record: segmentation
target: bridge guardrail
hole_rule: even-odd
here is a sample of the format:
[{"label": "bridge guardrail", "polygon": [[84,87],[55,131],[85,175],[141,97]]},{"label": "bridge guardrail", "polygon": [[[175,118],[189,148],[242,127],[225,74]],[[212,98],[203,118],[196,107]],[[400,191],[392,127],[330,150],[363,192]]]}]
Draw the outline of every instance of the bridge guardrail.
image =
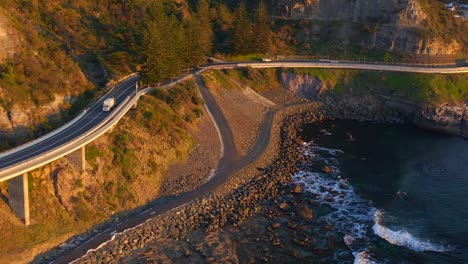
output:
[{"label": "bridge guardrail", "polygon": [[30,146],[40,142],[60,132],[69,127],[75,123],[82,117],[86,114],[87,109],[81,113],[71,120],[65,124],[54,130],[44,135],[26,143],[16,147],[8,150],[4,152],[0,153],[0,158],[4,157],[12,153],[13,152],[19,151]]},{"label": "bridge guardrail", "polygon": [[448,66],[456,66],[458,61],[466,61],[468,58],[457,57],[453,57],[449,59],[445,58],[426,56],[417,56],[414,58],[410,58],[410,60],[400,60],[396,58],[385,61],[380,61],[369,59],[364,58],[352,59],[341,56],[336,57],[334,56],[325,56],[303,55],[276,55],[271,59],[276,60],[293,60],[316,61],[335,61],[355,63],[375,64],[396,65],[423,66],[429,67]]},{"label": "bridge guardrail", "polygon": [[[155,87],[151,87],[141,90],[132,98],[127,98],[105,119],[100,123],[94,127],[88,132],[56,148],[51,150],[40,156],[20,163],[9,166],[0,172],[1,181],[7,180],[25,172],[30,171],[32,167],[28,167],[14,173],[14,176],[9,175],[5,175],[16,167],[20,166],[25,167],[25,164],[31,164],[39,159],[43,159],[33,166],[36,168],[66,155],[72,152],[103,134],[111,127],[114,126],[139,98],[140,96],[158,88],[166,89],[193,76],[194,75],[190,73],[166,85]],[[408,71],[426,73],[434,73],[438,72],[449,73],[468,73],[468,67],[433,67],[402,65],[391,65],[361,64],[342,62],[309,62],[305,61],[301,62],[281,62],[252,62],[228,63],[203,67],[195,72],[198,74],[209,69],[222,69],[242,67],[264,68],[269,67],[281,67],[285,68],[292,67],[307,67],[311,68],[316,67],[361,69],[370,70],[381,70]],[[68,147],[68,149],[51,159],[45,159],[45,158]],[[121,80],[138,75],[135,73],[127,76]],[[98,102],[105,98],[104,95]]]},{"label": "bridge guardrail", "polygon": [[332,68],[353,69],[366,70],[389,71],[407,72],[424,73],[440,73],[445,74],[468,73],[468,67],[464,66],[450,67],[432,67],[401,65],[390,65],[368,64],[355,64],[339,62],[339,61],[330,63],[320,62],[312,62],[302,61],[290,62],[278,61],[276,62],[248,62],[238,63],[237,67],[267,68],[293,68]]},{"label": "bridge guardrail", "polygon": [[[68,147],[73,145],[80,140],[88,136],[93,133],[101,127],[105,125],[116,116],[122,108],[126,105],[129,98],[127,97],[123,102],[116,107],[116,109],[100,123],[95,126],[89,131],[66,143],[48,151],[44,153],[40,156],[31,158],[15,164],[9,166],[5,168],[0,171],[0,181],[4,181],[15,177],[21,174],[51,162],[72,152],[83,146],[84,145],[80,145],[76,147],[73,147],[58,155],[57,153]],[[57,155],[57,156],[53,158],[48,157],[52,155]],[[16,168],[19,171],[13,172]],[[117,123],[119,119],[117,121],[111,124]]]},{"label": "bridge guardrail", "polygon": [[[90,107],[89,108],[84,110],[78,115],[63,125],[52,131],[44,135],[26,143],[16,147],[8,150],[4,152],[0,153],[0,158],[4,157],[14,152],[19,151],[26,148],[38,143],[51,137],[55,135],[69,127],[75,123],[82,117],[84,116],[89,109],[98,105],[103,99],[107,97],[108,94],[112,92],[113,89],[110,89],[106,94],[102,96],[99,100]],[[120,79],[119,82],[121,82],[126,79],[135,76],[139,74],[135,73],[132,73]]]}]

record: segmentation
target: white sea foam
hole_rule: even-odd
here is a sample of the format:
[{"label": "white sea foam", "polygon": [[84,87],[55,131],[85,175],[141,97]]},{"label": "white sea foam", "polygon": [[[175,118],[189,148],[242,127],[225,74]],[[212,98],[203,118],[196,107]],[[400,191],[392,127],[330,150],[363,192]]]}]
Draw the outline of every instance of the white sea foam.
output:
[{"label": "white sea foam", "polygon": [[[294,180],[302,185],[304,189],[316,195],[316,201],[323,205],[329,206],[335,210],[323,217],[335,230],[344,234],[343,239],[345,243],[353,252],[355,259],[354,263],[361,264],[386,263],[386,260],[376,260],[369,253],[368,248],[371,242],[371,231],[392,244],[403,246],[415,251],[432,251],[439,252],[453,250],[451,246],[439,245],[431,241],[421,239],[416,237],[406,230],[392,230],[384,225],[383,220],[393,220],[393,216],[387,214],[383,215],[382,211],[378,210],[372,206],[370,202],[359,197],[354,190],[353,186],[345,179],[341,178],[340,165],[338,157],[345,153],[338,149],[328,149],[312,143],[308,143],[303,145],[303,152],[306,160],[293,177]],[[310,171],[310,166],[317,162],[321,162],[333,168],[333,172],[330,176],[320,172]]]},{"label": "white sea foam", "polygon": [[425,251],[430,251],[441,252],[453,250],[450,246],[439,245],[432,242],[428,240],[424,240],[416,237],[412,234],[405,230],[396,230],[396,231],[382,225],[382,221],[383,215],[382,211],[378,210],[374,215],[375,223],[373,226],[373,230],[375,234],[376,234],[390,243],[396,245],[403,246],[418,252]]},{"label": "white sea foam", "polygon": [[[323,205],[329,206],[335,210],[323,217],[335,230],[344,234],[343,240],[350,249],[353,250],[355,258],[359,258],[360,262],[355,263],[377,263],[375,262],[364,262],[364,254],[359,254],[366,250],[370,228],[373,223],[373,217],[376,209],[369,205],[369,202],[359,197],[347,180],[340,177],[340,165],[337,156],[343,155],[343,151],[336,149],[329,149],[318,146],[314,144],[308,144],[304,146],[304,154],[307,158],[303,169],[293,176],[294,180],[304,186],[304,189],[316,195],[316,201]],[[319,161],[333,168],[333,173],[330,175],[326,175],[320,172],[313,172],[308,170],[307,165],[307,161],[315,162]]]},{"label": "white sea foam", "polygon": [[354,259],[354,264],[377,264],[378,262],[371,257],[368,251],[363,251],[354,253],[355,261]]}]

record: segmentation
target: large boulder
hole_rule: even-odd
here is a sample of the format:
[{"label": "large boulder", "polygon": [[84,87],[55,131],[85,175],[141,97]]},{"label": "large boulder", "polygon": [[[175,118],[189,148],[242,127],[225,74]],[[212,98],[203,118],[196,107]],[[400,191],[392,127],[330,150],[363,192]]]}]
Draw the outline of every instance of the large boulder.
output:
[{"label": "large boulder", "polygon": [[301,204],[296,207],[296,212],[301,218],[305,220],[309,220],[313,219],[314,215],[314,214],[313,210],[306,206]]},{"label": "large boulder", "polygon": [[419,126],[423,128],[440,132],[451,134],[459,135],[463,135],[464,126],[465,120],[465,111],[466,106],[450,105],[443,105],[436,107],[427,107],[423,108],[419,115],[415,117],[414,123]]}]

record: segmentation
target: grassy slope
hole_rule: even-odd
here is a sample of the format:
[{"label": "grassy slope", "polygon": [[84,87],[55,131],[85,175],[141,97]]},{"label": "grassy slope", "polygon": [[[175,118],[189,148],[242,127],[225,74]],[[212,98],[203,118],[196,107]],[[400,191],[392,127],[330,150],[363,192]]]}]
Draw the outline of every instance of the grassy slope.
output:
[{"label": "grassy slope", "polygon": [[238,82],[251,88],[257,92],[282,87],[277,77],[278,69],[261,69],[245,68],[243,69],[239,69],[225,70],[221,71],[217,70],[210,71],[202,76],[205,78],[205,83],[207,84],[211,91],[219,92],[218,87],[222,87],[225,89],[239,89],[239,87],[234,81]]},{"label": "grassy slope", "polygon": [[447,75],[437,74],[421,74],[407,73],[385,72],[346,70],[310,69],[297,69],[292,71],[296,73],[305,73],[313,75],[325,82],[328,87],[334,87],[336,93],[344,94],[347,93],[364,93],[370,90],[375,91],[383,91],[388,93],[392,93],[410,98],[422,103],[431,104],[453,103],[458,104],[468,101],[468,74]]},{"label": "grassy slope", "polygon": [[[350,94],[358,95],[373,92],[383,92],[387,94],[392,94],[405,97],[421,103],[434,105],[443,103],[462,104],[468,101],[468,74],[445,75],[441,74],[424,74],[370,71],[331,69],[306,69],[302,68],[292,69],[256,69],[247,68],[224,71],[211,71],[203,77],[208,79],[207,84],[215,84],[230,89],[238,89],[238,86],[233,83],[232,80],[239,80],[256,91],[259,92],[276,88],[281,87],[280,72],[286,71],[298,74],[307,74],[312,75],[324,82],[328,88],[332,88],[334,93],[343,95]],[[215,87],[211,88],[216,91]]]},{"label": "grassy slope", "polygon": [[[0,263],[8,263],[14,260],[27,259],[49,247],[54,246],[73,234],[79,233],[108,218],[111,214],[143,204],[156,197],[162,180],[169,163],[178,159],[184,159],[194,144],[193,140],[187,131],[188,127],[196,125],[198,119],[203,113],[202,102],[193,83],[189,82],[167,91],[159,91],[145,97],[139,103],[138,110],[129,112],[126,117],[110,134],[106,134],[97,141],[87,146],[87,160],[91,167],[85,175],[78,175],[63,159],[32,172],[34,176],[30,176],[30,191],[32,224],[26,228],[19,222],[5,203],[0,203],[0,253]],[[5,193],[6,184],[1,183],[0,188]]]}]

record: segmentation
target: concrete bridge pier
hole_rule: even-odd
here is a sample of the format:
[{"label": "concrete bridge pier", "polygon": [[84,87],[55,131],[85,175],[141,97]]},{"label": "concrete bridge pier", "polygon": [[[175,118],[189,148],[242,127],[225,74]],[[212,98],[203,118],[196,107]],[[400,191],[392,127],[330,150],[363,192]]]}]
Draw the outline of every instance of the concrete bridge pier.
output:
[{"label": "concrete bridge pier", "polygon": [[25,225],[29,225],[30,223],[29,201],[28,178],[26,173],[16,177],[8,181],[9,205],[18,217],[23,221]]},{"label": "concrete bridge pier", "polygon": [[85,171],[86,167],[85,148],[85,146],[83,146],[78,149],[67,155],[66,156],[68,160],[78,168],[81,173],[82,173]]}]

